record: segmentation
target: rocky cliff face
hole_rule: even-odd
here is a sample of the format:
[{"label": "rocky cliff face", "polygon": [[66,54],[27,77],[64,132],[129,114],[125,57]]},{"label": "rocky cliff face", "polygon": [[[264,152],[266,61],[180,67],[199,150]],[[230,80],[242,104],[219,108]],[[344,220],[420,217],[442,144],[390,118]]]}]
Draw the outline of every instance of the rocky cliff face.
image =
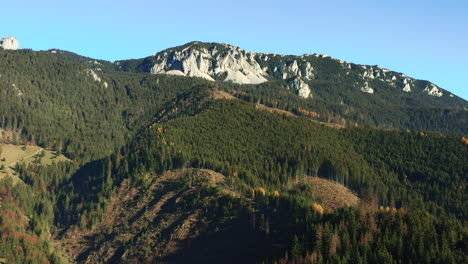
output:
[{"label": "rocky cliff face", "polygon": [[298,95],[304,98],[312,98],[313,96],[312,97],[310,86],[299,77],[293,77],[295,78],[291,78],[288,82],[288,88],[290,87],[295,90],[296,90]]},{"label": "rocky cliff face", "polygon": [[9,36],[11,37],[2,38],[0,41],[0,47],[1,47],[6,50],[15,50],[19,49],[19,42],[15,37]]},{"label": "rocky cliff face", "polygon": [[194,77],[201,77],[213,81],[222,77],[222,80],[243,84],[256,84],[266,82],[267,73],[263,70],[255,59],[256,54],[251,52],[247,52],[237,47],[225,45],[221,52],[216,45],[209,49],[196,46],[197,42],[193,44],[183,49],[156,55],[154,64],[151,69],[151,72],[156,74],[160,73],[189,76]]},{"label": "rocky cliff face", "polygon": [[449,96],[441,88],[427,81],[416,80],[403,74],[376,66],[360,65],[332,58],[324,54],[310,54],[299,56],[289,56],[270,53],[258,53],[246,51],[238,47],[226,44],[193,42],[182,46],[165,50],[145,59],[133,61],[124,66],[126,61],[116,62],[116,68],[124,70],[145,71],[155,74],[166,74],[205,78],[212,81],[228,81],[240,84],[259,84],[274,80],[283,80],[285,88],[295,90],[296,94],[304,98],[312,98],[314,82],[330,82],[343,86],[351,87],[357,91],[366,93],[370,96],[374,96],[385,90],[403,94],[408,93],[420,93],[436,97]]}]

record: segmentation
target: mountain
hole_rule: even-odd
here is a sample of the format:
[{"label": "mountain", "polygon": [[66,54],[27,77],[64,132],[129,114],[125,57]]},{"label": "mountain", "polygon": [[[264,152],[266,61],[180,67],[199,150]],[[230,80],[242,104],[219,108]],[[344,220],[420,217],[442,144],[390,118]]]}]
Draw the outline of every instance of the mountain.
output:
[{"label": "mountain", "polygon": [[142,59],[113,62],[93,59],[58,49],[43,51],[0,49],[0,158],[5,165],[0,168],[0,262],[17,263],[217,263],[222,262],[267,263],[467,263],[468,239],[466,198],[468,175],[467,102],[432,84],[373,66],[362,66],[336,60],[324,55],[289,56],[253,53],[225,44],[192,42]]},{"label": "mountain", "polygon": [[37,52],[29,50],[19,50],[13,51],[0,49],[0,86],[2,103],[0,105],[0,139],[5,143],[23,144],[29,142],[45,147],[58,149],[74,159],[88,160],[109,155],[112,151],[125,143],[126,138],[136,130],[145,115],[153,112],[179,92],[190,88],[201,81],[185,80],[179,77],[165,76],[154,76],[146,74],[117,73],[105,71],[114,67],[110,62],[94,60],[65,51],[55,50]]},{"label": "mountain", "polygon": [[278,100],[288,104],[276,107],[303,108],[318,113],[317,118],[323,121],[337,123],[348,126],[356,124],[389,129],[409,129],[467,133],[468,105],[466,101],[428,81],[413,79],[404,74],[381,68],[377,66],[359,65],[332,58],[326,55],[317,54],[296,56],[249,52],[237,47],[225,44],[193,42],[182,46],[165,50],[143,59],[115,62],[116,69],[120,71],[198,77],[212,81],[222,81],[222,85],[232,90],[245,92],[259,100],[278,105]]},{"label": "mountain", "polygon": [[[309,54],[301,56],[292,56],[267,53],[257,53],[244,50],[238,47],[227,44],[192,42],[182,46],[165,50],[143,59],[127,61],[116,61],[116,66],[119,70],[149,72],[155,74],[165,74],[205,78],[212,81],[219,80],[242,84],[258,84],[273,80],[299,79],[305,82],[317,80],[339,82],[346,82],[355,90],[371,94],[377,93],[379,89],[391,89],[395,92],[399,92],[423,94],[436,97],[448,97],[453,99],[447,102],[454,104],[464,103],[458,97],[432,83],[411,78],[402,73],[396,72],[376,66],[359,65],[332,58],[325,54]],[[301,94],[301,97],[307,98],[311,95]]]},{"label": "mountain", "polygon": [[[431,261],[441,259],[429,242],[420,245],[423,251],[414,251],[419,239],[441,243],[453,243],[449,254],[455,259],[461,259],[460,248],[466,239],[465,235],[449,242],[443,242],[442,236],[432,236],[445,220],[448,224],[442,232],[462,232],[456,223],[466,218],[464,202],[467,169],[464,160],[467,149],[459,136],[444,136],[434,133],[424,134],[401,131],[383,131],[363,129],[339,129],[312,122],[307,118],[275,112],[271,112],[234,98],[217,99],[216,90],[200,87],[181,95],[161,109],[125,148],[108,159],[77,172],[59,197],[57,207],[65,218],[60,222],[66,226],[76,223],[82,228],[71,228],[58,239],[73,254],[72,258],[79,261],[130,262],[183,262],[189,259],[198,262],[213,262],[220,259],[254,262],[284,259],[284,249],[300,245],[296,257],[308,252],[323,260],[338,259],[352,263],[364,258],[376,261],[387,258],[404,262],[415,261],[425,254],[425,250],[432,250]],[[346,186],[363,200],[355,203],[335,186],[327,187],[317,182],[316,177],[325,178]],[[342,243],[350,243],[329,256],[331,234]],[[370,251],[359,250],[360,240],[367,235],[373,238],[366,242]],[[316,239],[319,230],[327,230],[321,248]],[[376,256],[377,248],[385,248],[386,257]],[[345,200],[341,206],[332,207],[328,201],[334,201]],[[394,236],[395,246],[387,236]],[[409,230],[402,232],[401,228],[406,225]],[[323,197],[323,191],[330,193],[328,197]],[[63,201],[71,201],[67,206]],[[345,207],[354,204],[353,208]]]}]

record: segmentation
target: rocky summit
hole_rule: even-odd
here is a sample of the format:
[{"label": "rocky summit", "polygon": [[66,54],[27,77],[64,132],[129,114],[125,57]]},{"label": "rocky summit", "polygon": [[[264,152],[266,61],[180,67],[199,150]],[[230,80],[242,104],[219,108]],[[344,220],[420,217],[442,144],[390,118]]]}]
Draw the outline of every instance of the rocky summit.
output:
[{"label": "rocky summit", "polygon": [[292,88],[301,98],[312,98],[318,82],[327,82],[340,83],[352,86],[353,90],[372,96],[379,94],[384,90],[391,90],[395,93],[405,94],[412,93],[423,94],[436,97],[453,96],[434,84],[424,81],[411,78],[402,73],[397,72],[382,68],[378,66],[361,65],[332,58],[326,54],[282,55],[271,53],[261,53],[251,52],[229,44],[195,42],[191,42],[184,45],[162,51],[144,59],[116,62],[116,69],[131,71],[141,71],[156,74],[163,74],[196,77],[200,77],[212,81],[225,81],[240,84],[251,84],[255,85],[277,80],[284,81],[286,89]]},{"label": "rocky summit", "polygon": [[224,75],[223,81],[231,81],[235,83],[248,84],[254,84],[266,82],[268,74],[260,67],[259,63],[255,60],[256,53],[246,51],[237,47],[231,46],[226,44],[222,45],[224,49],[218,49],[217,45],[209,49],[196,47],[197,42],[195,42],[182,50],[176,50],[170,53],[166,53],[156,55],[155,62],[151,69],[151,73],[161,73],[199,77],[214,81],[217,75]]},{"label": "rocky summit", "polygon": [[19,42],[15,37],[11,36],[10,37],[2,38],[0,41],[0,47],[1,47],[6,50],[18,50],[19,48]]}]

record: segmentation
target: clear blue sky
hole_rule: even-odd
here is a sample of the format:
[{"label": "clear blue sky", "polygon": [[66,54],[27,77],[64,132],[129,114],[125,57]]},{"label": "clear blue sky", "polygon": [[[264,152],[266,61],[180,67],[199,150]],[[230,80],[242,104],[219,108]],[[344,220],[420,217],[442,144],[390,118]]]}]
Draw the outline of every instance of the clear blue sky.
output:
[{"label": "clear blue sky", "polygon": [[404,73],[415,78],[428,80],[468,100],[468,1],[457,0],[423,1],[415,0],[369,1],[261,0],[216,1],[212,0],[176,0],[172,1],[146,0],[85,0],[75,1],[41,0],[18,0],[1,2],[0,37],[14,35],[19,39],[21,47],[42,50],[57,48],[67,50],[98,59],[115,60],[145,57],[167,48],[184,44],[191,41],[221,42],[236,45],[251,51],[301,55],[307,53],[326,53],[333,57],[361,64],[377,65]]}]

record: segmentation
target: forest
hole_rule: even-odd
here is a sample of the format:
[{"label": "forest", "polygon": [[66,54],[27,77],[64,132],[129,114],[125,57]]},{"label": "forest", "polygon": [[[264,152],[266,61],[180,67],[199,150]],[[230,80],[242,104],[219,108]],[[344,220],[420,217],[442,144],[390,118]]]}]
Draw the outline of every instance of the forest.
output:
[{"label": "forest", "polygon": [[[374,102],[357,106],[355,102],[361,96],[349,93],[346,105],[325,102],[318,97],[315,101],[305,100],[283,90],[278,80],[255,86],[205,81],[201,79],[149,74],[132,70],[139,63],[129,61],[125,72],[102,60],[91,68],[100,80],[94,78],[87,59],[71,53],[36,52],[25,50],[14,52],[0,50],[1,143],[38,145],[65,155],[71,160],[45,165],[35,162],[15,165],[13,169],[21,180],[18,184],[7,178],[0,180],[0,257],[11,263],[66,263],[70,260],[85,264],[87,258],[101,262],[183,262],[190,258],[195,262],[216,262],[203,252],[204,247],[223,248],[217,258],[256,263],[468,263],[467,193],[468,155],[466,111],[445,108],[442,104],[432,108],[420,106],[395,108],[396,104],[389,102],[383,107]],[[346,187],[360,199],[357,205],[330,209],[309,180],[316,176]],[[188,236],[175,247],[172,241],[182,232],[182,225],[173,224],[158,233],[165,221],[191,216],[197,224],[190,229],[196,236]],[[63,242],[75,236],[90,242],[86,250],[71,252]],[[105,221],[115,209],[123,211],[129,205],[142,210],[125,215],[113,224]],[[199,176],[208,172],[223,179],[221,183],[208,183]],[[317,81],[317,85],[341,91],[343,84]],[[157,204],[174,195],[158,214],[151,215]],[[156,253],[158,246],[174,250],[172,254]],[[135,197],[128,204],[115,202],[127,196]],[[178,176],[168,180],[170,172]],[[363,110],[373,114],[362,116]],[[132,233],[132,239],[122,239]]]}]

